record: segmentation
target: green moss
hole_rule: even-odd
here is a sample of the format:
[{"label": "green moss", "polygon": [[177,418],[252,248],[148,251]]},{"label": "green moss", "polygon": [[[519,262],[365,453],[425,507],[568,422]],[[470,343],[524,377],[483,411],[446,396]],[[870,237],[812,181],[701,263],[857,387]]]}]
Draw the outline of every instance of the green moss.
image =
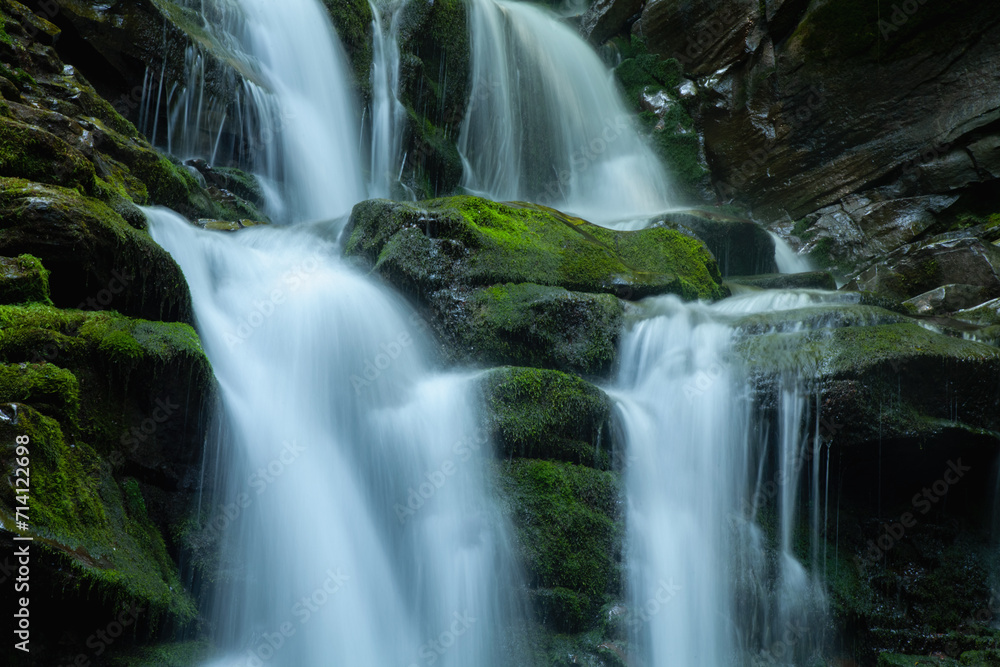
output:
[{"label": "green moss", "polygon": [[351,62],[355,81],[364,98],[370,97],[370,75],[372,64],[371,28],[373,20],[371,8],[367,0],[324,0],[324,4],[339,37]]},{"label": "green moss", "polygon": [[80,406],[79,386],[77,379],[72,372],[49,363],[32,364],[23,363],[19,364],[0,364],[0,402],[29,403],[44,414],[57,419],[76,428]]},{"label": "green moss", "polygon": [[[193,602],[181,586],[175,566],[168,556],[161,536],[145,515],[135,507],[137,516],[129,516],[122,492],[91,447],[80,441],[69,440],[57,421],[24,404],[10,403],[2,406],[6,419],[0,421],[0,437],[11,443],[16,436],[28,436],[31,462],[30,524],[35,543],[69,568],[77,586],[88,585],[98,588],[125,607],[131,600],[147,605],[156,613],[168,613],[184,621],[193,619],[196,613]],[[13,529],[13,492],[0,493],[0,517],[5,529]],[[13,448],[8,448],[0,457],[6,470],[12,467]]]},{"label": "green moss", "polygon": [[0,43],[4,44],[9,46],[13,44],[12,37],[7,33],[6,28],[6,17],[0,12]]},{"label": "green moss", "polygon": [[604,469],[610,468],[610,455],[603,437],[611,409],[610,399],[603,391],[577,377],[559,372],[525,368],[501,368],[492,370],[484,377],[482,383],[488,427],[499,450],[505,456],[562,460]]},{"label": "green moss", "polygon": [[[0,252],[10,255],[28,253],[40,257],[50,271],[49,282],[57,305],[99,308],[109,305],[97,303],[94,298],[111,287],[113,278],[116,291],[111,297],[115,308],[125,313],[157,320],[172,319],[190,320],[190,298],[180,269],[169,255],[145,233],[137,230],[101,201],[65,188],[44,185],[20,179],[0,178]],[[122,285],[122,274],[132,275]]]},{"label": "green moss", "polygon": [[521,459],[500,464],[500,482],[509,506],[517,537],[517,545],[525,566],[531,588],[539,591],[550,611],[561,615],[550,620],[555,627],[578,632],[603,604],[607,595],[619,592],[621,583],[617,561],[620,557],[622,532],[619,502],[619,482],[614,474],[571,464]]},{"label": "green moss", "polygon": [[507,284],[476,290],[464,302],[464,308],[455,325],[457,343],[465,352],[465,356],[482,364],[511,364],[542,367],[593,375],[605,375],[610,372],[623,323],[623,304],[612,295],[598,295],[570,292],[560,288],[526,284]]},{"label": "green moss", "polygon": [[29,254],[22,254],[15,259],[7,258],[0,258],[0,303],[23,303],[33,301],[49,303],[49,285],[48,281],[49,273],[43,266],[39,259]]},{"label": "green moss", "polygon": [[[450,280],[469,286],[483,286],[501,283],[533,283],[586,292],[613,293],[626,298],[637,298],[660,293],[675,293],[687,298],[718,299],[727,293],[721,286],[721,275],[712,256],[701,242],[671,229],[655,228],[632,232],[619,232],[605,229],[547,208],[528,204],[502,204],[467,196],[411,204],[373,200],[356,206],[348,229],[347,254],[363,257],[374,263],[375,269],[407,291],[425,292]],[[431,242],[415,246],[411,241],[423,233]],[[407,238],[405,245],[396,236]]]},{"label": "green moss", "polygon": [[39,128],[7,118],[0,117],[0,176],[25,178],[37,182],[60,185],[92,191],[95,185],[95,173],[93,165],[81,154],[60,138]]}]

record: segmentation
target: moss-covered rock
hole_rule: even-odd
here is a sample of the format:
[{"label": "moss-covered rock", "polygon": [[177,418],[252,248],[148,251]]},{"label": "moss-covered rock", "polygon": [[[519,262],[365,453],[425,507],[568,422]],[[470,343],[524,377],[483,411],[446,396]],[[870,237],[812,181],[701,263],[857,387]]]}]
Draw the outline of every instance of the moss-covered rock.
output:
[{"label": "moss-covered rock", "polygon": [[[809,377],[822,392],[824,416],[842,427],[835,440],[842,445],[876,442],[883,438],[927,438],[955,428],[956,432],[1000,431],[1000,350],[992,346],[935,333],[909,321],[891,323],[772,333],[748,337],[737,346],[765,393],[774,391],[776,378],[789,372]],[[884,310],[883,321],[891,322],[896,315]]]},{"label": "moss-covered rock", "polygon": [[603,391],[577,377],[555,371],[509,367],[490,370],[482,379],[487,427],[500,454],[505,457],[515,457],[558,460],[604,469],[611,468],[610,436],[608,422],[611,410],[611,401]]},{"label": "moss-covered rock", "polygon": [[124,313],[154,320],[191,320],[190,296],[180,270],[172,258],[144,232],[138,231],[102,202],[66,188],[43,185],[19,179],[0,179],[0,252],[9,256],[28,253],[40,258],[50,273],[49,280],[53,302],[58,306],[95,309],[112,307]]},{"label": "moss-covered rock", "polygon": [[57,136],[40,128],[0,116],[0,177],[19,177],[50,184],[83,189],[92,192],[95,186],[95,167],[78,151]]},{"label": "moss-covered rock", "polygon": [[[4,417],[0,422],[0,434],[8,444],[0,455],[0,467],[13,477],[16,437],[27,438],[30,455],[30,527],[28,531],[38,547],[55,555],[67,570],[60,572],[45,572],[45,576],[56,578],[65,586],[95,588],[119,601],[120,605],[138,604],[161,615],[165,613],[183,622],[190,622],[197,615],[193,601],[181,584],[176,564],[168,556],[162,536],[147,516],[140,489],[134,480],[118,483],[90,445],[65,433],[56,420],[20,403],[4,403],[0,408]],[[0,495],[0,513],[4,531],[13,532],[16,502],[11,488]]]},{"label": "moss-covered rock", "polygon": [[[444,295],[434,302],[442,306],[437,310],[447,316],[447,323],[440,332],[448,341],[455,361],[482,364],[514,364],[555,369],[587,375],[607,375],[611,370],[623,324],[624,305],[613,295],[571,292],[561,288],[526,284],[504,284],[474,290],[449,299]],[[452,307],[445,307],[444,300],[450,301]]]},{"label": "moss-covered rock", "polygon": [[609,293],[628,298],[639,298],[655,294],[674,293],[689,299],[716,299],[726,295],[714,258],[700,242],[675,231],[660,228],[629,232],[612,231],[560,213],[552,209],[526,204],[503,204],[466,196],[412,204],[377,199],[356,205],[346,232],[345,254],[369,261],[376,272],[403,291],[423,298],[437,290],[458,286],[475,287],[506,283],[532,283],[594,293]]},{"label": "moss-covered rock", "polygon": [[438,0],[434,2],[409,2],[402,10],[399,20],[399,42],[402,59],[400,70],[400,98],[409,115],[408,134],[405,144],[406,162],[403,166],[403,183],[420,198],[454,194],[457,190],[462,174],[461,161],[455,148],[470,96],[470,47],[467,23],[467,3],[462,0]]},{"label": "moss-covered rock", "polygon": [[516,532],[516,547],[526,571],[536,611],[542,623],[558,631],[582,631],[593,622],[607,596],[619,594],[621,589],[620,559],[623,534],[618,477],[612,473],[566,463],[520,459],[498,464],[499,481]]},{"label": "moss-covered rock", "polygon": [[373,19],[370,3],[366,0],[322,0],[337,33],[352,64],[352,68],[356,85],[366,100],[370,95],[370,76],[372,64],[372,40],[371,31]]},{"label": "moss-covered rock", "polygon": [[27,254],[23,254],[16,258],[0,257],[0,304],[14,304],[32,301],[43,302],[49,302],[49,285],[48,281],[49,273],[37,258]]}]

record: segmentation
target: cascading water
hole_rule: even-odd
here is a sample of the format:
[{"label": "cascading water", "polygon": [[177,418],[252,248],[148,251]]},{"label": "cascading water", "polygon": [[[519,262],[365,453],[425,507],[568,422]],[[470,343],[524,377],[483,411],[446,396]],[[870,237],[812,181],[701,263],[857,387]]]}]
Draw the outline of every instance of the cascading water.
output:
[{"label": "cascading water", "polygon": [[[271,201],[271,217],[281,222],[334,218],[345,214],[365,193],[356,143],[359,129],[356,104],[349,81],[344,55],[325,10],[318,2],[275,3],[264,0],[218,0],[194,3],[201,13],[205,29],[213,35],[217,47],[244,77],[231,112],[240,118],[218,120],[220,102],[211,95],[199,74],[200,54],[189,55],[187,85],[170,89],[169,146],[171,152],[186,157],[209,157],[215,162],[233,161],[234,155],[221,155],[215,135],[221,136],[225,122],[234,122],[239,128],[239,141],[232,150],[248,156],[242,161],[269,184],[281,184],[279,201]],[[153,113],[155,127],[160,122]]]},{"label": "cascading water", "polygon": [[548,11],[533,4],[500,0],[471,0],[469,20],[472,53],[470,105],[459,138],[459,150],[464,162],[463,187],[496,200],[526,200],[550,205],[600,223],[648,217],[672,208],[668,174],[635,129],[633,116],[624,108],[612,75],[595,52],[578,34]]},{"label": "cascading water", "polygon": [[769,232],[775,247],[775,259],[779,272],[787,274],[808,272],[814,270],[811,261],[807,257],[798,253],[780,236],[772,232]]},{"label": "cascading water", "polygon": [[[212,612],[222,665],[492,666],[501,664],[503,633],[514,613],[513,591],[519,588],[502,523],[493,504],[474,405],[474,377],[434,374],[426,362],[429,350],[419,318],[408,317],[404,302],[345,267],[334,242],[343,219],[286,228],[256,228],[228,236],[200,230],[166,209],[147,210],[151,233],[178,261],[190,286],[198,327],[219,383],[223,413],[214,508],[202,516],[206,533],[220,540],[223,563]],[[270,141],[259,144],[260,158],[281,179],[292,223],[342,215],[361,197],[356,137],[338,46],[318,0],[244,0],[237,6],[226,3],[238,42],[267,81],[286,122]]]},{"label": "cascading water", "polygon": [[[820,437],[808,438],[809,394],[797,377],[783,379],[775,438],[758,420],[759,411],[748,390],[749,379],[732,346],[739,332],[733,323],[741,316],[802,308],[841,298],[818,291],[750,293],[715,304],[686,304],[671,296],[646,300],[643,318],[631,328],[623,343],[619,378],[611,392],[616,401],[628,451],[625,474],[628,509],[630,628],[640,661],[655,667],[698,665],[767,664],[806,665],[823,646],[824,595],[821,583]],[[808,521],[809,570],[803,566],[794,545],[803,480],[807,479],[812,512]]]}]

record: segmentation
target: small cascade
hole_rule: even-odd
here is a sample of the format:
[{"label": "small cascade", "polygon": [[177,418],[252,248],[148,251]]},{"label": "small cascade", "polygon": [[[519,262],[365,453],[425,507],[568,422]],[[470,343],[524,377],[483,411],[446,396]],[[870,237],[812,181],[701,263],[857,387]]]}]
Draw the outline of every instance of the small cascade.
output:
[{"label": "small cascade", "polygon": [[783,378],[774,415],[769,418],[748,388],[753,384],[732,346],[741,334],[735,323],[743,316],[806,307],[825,300],[822,291],[749,293],[713,305],[684,303],[672,296],[645,300],[643,318],[630,328],[623,343],[620,374],[611,395],[616,399],[627,450],[625,475],[628,506],[629,586],[632,638],[643,664],[659,667],[698,665],[721,667],[733,664],[808,665],[824,646],[826,604],[823,590],[825,502],[821,477],[822,433],[809,427],[820,422],[806,377]]},{"label": "small cascade", "polygon": [[465,168],[463,187],[496,200],[526,200],[553,206],[602,224],[651,216],[671,208],[671,190],[667,173],[636,130],[632,115],[626,110],[613,77],[594,50],[554,14],[534,4],[501,0],[471,0],[469,17],[472,61],[470,104],[458,141]]},{"label": "small cascade", "polygon": [[380,0],[371,2],[373,17],[373,60],[371,78],[372,91],[371,118],[371,172],[369,196],[385,198],[395,195],[394,189],[401,186],[399,180],[404,161],[403,146],[405,135],[406,109],[399,100],[400,84],[400,54],[398,41],[400,26],[400,17],[410,0]]},{"label": "small cascade", "polygon": [[790,246],[786,240],[777,234],[769,232],[775,247],[775,259],[779,272],[785,274],[803,273],[815,270],[815,269],[808,257],[798,253]]},{"label": "small cascade", "polygon": [[265,0],[189,0],[202,18],[204,30],[212,37],[213,55],[224,58],[241,77],[239,84],[221,90],[233,98],[225,102],[217,95],[218,85],[204,79],[202,47],[191,47],[185,66],[185,81],[169,84],[160,77],[157,87],[148,86],[147,96],[165,100],[167,119],[159,118],[160,104],[151,101],[144,105],[158,110],[148,114],[149,136],[158,139],[160,122],[166,125],[168,151],[181,157],[202,157],[220,164],[236,163],[261,176],[279,197],[268,212],[280,222],[334,218],[345,213],[364,196],[361,164],[356,145],[359,122],[344,55],[325,10],[319,3],[298,0],[278,6]]},{"label": "small cascade", "polygon": [[[212,29],[267,85],[255,89],[254,114],[273,121],[272,134],[254,146],[254,162],[284,202],[284,226],[262,226],[230,234],[202,231],[167,209],[146,209],[151,234],[178,262],[190,287],[198,329],[219,384],[222,407],[213,490],[199,517],[206,541],[220,544],[220,567],[210,609],[219,667],[262,664],[278,667],[333,665],[488,667],[524,663],[508,646],[511,626],[523,616],[514,595],[522,587],[488,473],[489,447],[473,402],[477,380],[471,375],[434,373],[428,361],[433,350],[421,321],[399,297],[348,268],[336,243],[347,211],[365,195],[356,141],[358,133],[343,55],[319,0],[220,0],[199,10],[220,19]],[[174,140],[195,146],[204,129],[196,113],[178,119]]]}]

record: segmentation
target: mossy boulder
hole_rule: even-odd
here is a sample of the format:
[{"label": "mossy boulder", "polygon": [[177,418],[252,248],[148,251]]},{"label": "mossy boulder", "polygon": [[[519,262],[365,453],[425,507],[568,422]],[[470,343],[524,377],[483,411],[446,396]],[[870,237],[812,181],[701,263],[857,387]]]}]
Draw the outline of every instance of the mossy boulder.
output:
[{"label": "mossy boulder", "polygon": [[483,377],[481,385],[484,397],[487,428],[500,456],[559,460],[606,470],[611,468],[610,426],[611,401],[604,391],[575,376],[555,371],[526,368],[505,367],[491,370]]},{"label": "mossy boulder", "polygon": [[692,210],[672,213],[651,220],[651,226],[660,226],[679,231],[702,241],[716,258],[723,276],[744,276],[776,273],[778,269],[775,259],[775,245],[767,230],[750,220],[737,218],[727,214],[710,210]]},{"label": "mossy boulder", "polygon": [[70,188],[81,188],[92,193],[96,185],[94,166],[77,150],[55,135],[38,127],[0,116],[0,177],[19,177],[54,185],[63,185]]},{"label": "mossy boulder", "polygon": [[345,233],[345,254],[369,261],[374,271],[406,293],[425,298],[439,289],[486,286],[507,283],[531,283],[585,292],[614,294],[627,299],[672,292],[688,299],[716,299],[726,295],[715,260],[703,244],[676,231],[659,228],[630,232],[612,231],[543,207],[518,203],[503,204],[468,196],[413,203],[372,200],[356,205]]},{"label": "mossy boulder", "polygon": [[621,593],[621,552],[624,529],[618,477],[613,473],[567,463],[522,459],[498,463],[499,484],[514,527],[516,548],[525,569],[536,613],[544,625],[560,632],[578,632],[596,623],[597,612],[609,597]]},{"label": "mossy boulder", "polygon": [[[959,433],[995,432],[1000,430],[1000,351],[996,347],[933,332],[886,310],[869,326],[856,320],[840,327],[829,326],[806,331],[788,330],[749,336],[737,345],[764,395],[776,391],[778,377],[789,372],[800,375],[820,392],[823,416],[840,427],[834,441],[842,445],[870,443],[885,438],[924,439],[946,432]],[[798,310],[785,315],[790,323],[801,314]]]},{"label": "mossy boulder", "polygon": [[446,294],[435,300],[446,322],[439,333],[446,339],[454,361],[491,365],[512,364],[554,369],[586,375],[607,376],[611,370],[623,326],[624,304],[613,295],[571,292],[564,289],[527,283],[509,284],[474,289],[459,298]]},{"label": "mossy boulder", "polygon": [[49,285],[48,281],[49,273],[43,266],[38,258],[27,254],[23,254],[16,258],[6,257],[0,257],[0,304],[14,304],[34,301],[46,303],[49,299]]},{"label": "mossy boulder", "polygon": [[[178,546],[169,528],[186,519],[201,457],[202,425],[214,391],[211,369],[193,329],[186,324],[139,321],[115,313],[62,310],[43,303],[0,306],[0,437],[10,445],[0,448],[0,468],[12,476],[15,436],[30,438],[31,492],[30,531],[40,552],[33,559],[32,590],[60,604],[33,604],[33,618],[50,619],[54,625],[39,624],[46,665],[71,661],[94,628],[88,617],[114,618],[133,607],[141,609],[139,626],[156,633],[167,627],[179,629],[195,621],[197,612],[192,595],[183,582],[177,563]],[[13,489],[0,495],[0,545],[13,541]],[[61,627],[59,636],[48,633],[46,627]],[[80,622],[65,620],[67,608]],[[65,649],[69,657],[52,652]]]},{"label": "mossy boulder", "polygon": [[[185,622],[191,622],[196,614],[194,602],[181,584],[176,564],[169,557],[162,537],[147,515],[141,489],[134,479],[116,481],[95,451],[87,443],[67,437],[56,420],[20,403],[5,403],[0,406],[4,418],[0,422],[0,436],[7,442],[0,465],[11,475],[14,465],[15,437],[28,438],[31,478],[30,529],[19,533],[33,536],[38,547],[56,555],[68,568],[60,573],[46,572],[47,576],[57,578],[66,586],[98,588],[125,604],[136,603],[162,614],[167,613]],[[16,503],[12,488],[0,496],[0,512],[3,518],[3,532],[13,532]]]},{"label": "mossy boulder", "polygon": [[136,230],[104,203],[64,187],[43,185],[19,179],[0,179],[0,253],[10,256],[29,253],[41,259],[48,271],[52,300],[57,306],[95,309],[113,307],[121,312],[153,320],[190,320],[192,316],[189,294],[181,271],[172,258],[144,232]]}]

